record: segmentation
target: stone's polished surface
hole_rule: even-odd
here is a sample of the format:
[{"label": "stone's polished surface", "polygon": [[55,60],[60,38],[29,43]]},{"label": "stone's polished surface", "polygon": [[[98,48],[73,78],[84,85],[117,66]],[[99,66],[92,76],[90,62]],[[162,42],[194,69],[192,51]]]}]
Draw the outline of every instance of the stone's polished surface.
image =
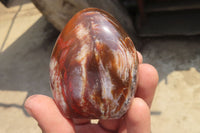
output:
[{"label": "stone's polished surface", "polygon": [[65,117],[69,118],[110,119],[116,119],[121,117],[125,114],[129,107],[130,101],[136,91],[137,73],[138,60],[136,51],[133,42],[123,29],[113,17],[104,11],[94,8],[88,8],[77,13],[67,24],[59,36],[53,50],[50,62],[50,81],[53,94],[57,105]]}]

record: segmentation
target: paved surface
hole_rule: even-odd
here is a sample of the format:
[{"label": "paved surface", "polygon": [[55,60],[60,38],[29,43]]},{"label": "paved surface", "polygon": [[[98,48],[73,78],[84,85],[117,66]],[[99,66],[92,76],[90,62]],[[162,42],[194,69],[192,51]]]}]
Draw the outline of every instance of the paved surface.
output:
[{"label": "paved surface", "polygon": [[[23,107],[24,102],[27,97],[34,94],[43,94],[51,96],[49,84],[48,69],[49,59],[51,51],[58,33],[42,16],[28,0],[17,0],[13,1],[11,0],[9,4],[9,8],[5,8],[1,3],[0,6],[0,86],[0,133],[40,133],[41,131],[38,127],[36,122],[29,116],[28,116]],[[152,115],[152,133],[199,133],[200,129],[199,125],[200,121],[200,69],[200,41],[199,37],[178,37],[174,38],[165,38],[143,39],[144,45],[142,52],[144,56],[144,61],[154,65],[158,70],[160,77],[160,79],[156,94],[151,111]]]},{"label": "paved surface", "polygon": [[160,77],[160,81],[158,85],[155,98],[151,109],[152,111],[152,133],[200,133],[200,127],[198,126],[200,122],[200,66],[200,37],[183,37],[181,38],[164,38],[160,39],[146,40],[146,45],[143,50],[144,61],[149,63],[155,66],[159,73]]},{"label": "paved surface", "polygon": [[34,94],[40,94],[51,95],[49,84],[48,69],[49,59],[53,45],[55,41],[55,37],[52,35],[59,33],[53,29],[42,16],[36,8],[29,2],[17,1],[20,3],[11,3],[10,8],[5,8],[1,3],[0,6],[0,68],[0,128],[0,133],[37,133],[41,132],[36,123],[30,116],[28,116],[23,107],[24,102],[27,97]]}]

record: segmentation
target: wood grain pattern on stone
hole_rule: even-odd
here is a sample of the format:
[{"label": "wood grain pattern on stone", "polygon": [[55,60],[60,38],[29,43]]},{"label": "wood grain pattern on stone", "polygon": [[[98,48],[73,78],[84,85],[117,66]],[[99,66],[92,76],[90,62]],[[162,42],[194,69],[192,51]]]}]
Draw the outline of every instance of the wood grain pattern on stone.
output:
[{"label": "wood grain pattern on stone", "polygon": [[88,8],[77,13],[67,24],[59,36],[53,50],[50,62],[50,81],[53,94],[57,105],[66,118],[72,118],[107,119],[114,119],[121,118],[127,111],[129,107],[132,96],[133,97],[136,90],[137,76],[137,69],[138,63],[137,52],[131,39],[116,20],[110,15],[104,11],[96,8]]}]

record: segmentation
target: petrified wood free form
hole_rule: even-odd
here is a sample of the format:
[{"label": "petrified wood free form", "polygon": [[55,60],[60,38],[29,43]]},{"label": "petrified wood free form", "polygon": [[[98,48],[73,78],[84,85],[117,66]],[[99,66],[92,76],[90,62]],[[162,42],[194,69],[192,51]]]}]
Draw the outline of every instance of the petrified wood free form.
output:
[{"label": "petrified wood free form", "polygon": [[136,90],[138,60],[136,50],[132,41],[117,21],[110,15],[104,11],[96,8],[88,8],[77,13],[67,24],[59,36],[53,50],[50,62],[50,81],[53,95],[57,105],[65,117],[70,118],[107,119],[116,119],[122,117],[127,111],[129,107],[132,96],[133,97]]}]

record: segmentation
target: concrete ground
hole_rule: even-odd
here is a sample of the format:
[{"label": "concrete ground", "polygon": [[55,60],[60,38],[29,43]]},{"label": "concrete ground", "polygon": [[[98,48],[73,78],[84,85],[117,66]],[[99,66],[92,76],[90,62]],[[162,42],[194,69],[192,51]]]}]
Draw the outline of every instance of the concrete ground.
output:
[{"label": "concrete ground", "polygon": [[199,133],[200,131],[199,122],[200,124],[200,60],[200,37],[182,37],[180,38],[167,38],[146,40],[145,46],[142,53],[144,57],[144,62],[147,62],[153,65],[157,68],[160,78],[155,97],[151,110],[152,112],[152,133]]},{"label": "concrete ground", "polygon": [[[24,102],[27,97],[34,94],[43,94],[51,96],[50,88],[49,86],[48,67],[50,55],[58,33],[44,18],[29,0],[10,0],[9,9],[0,3],[0,86],[0,133],[40,133],[41,131],[37,125],[37,122],[27,114],[23,107]],[[160,80],[157,89],[155,98],[151,109],[152,127],[152,133],[200,133],[200,127],[199,125],[200,121],[200,37],[196,36],[194,37],[178,37],[146,38],[142,40],[145,45],[143,46],[142,53],[144,57],[144,62],[149,63],[155,66],[159,72]]]}]

